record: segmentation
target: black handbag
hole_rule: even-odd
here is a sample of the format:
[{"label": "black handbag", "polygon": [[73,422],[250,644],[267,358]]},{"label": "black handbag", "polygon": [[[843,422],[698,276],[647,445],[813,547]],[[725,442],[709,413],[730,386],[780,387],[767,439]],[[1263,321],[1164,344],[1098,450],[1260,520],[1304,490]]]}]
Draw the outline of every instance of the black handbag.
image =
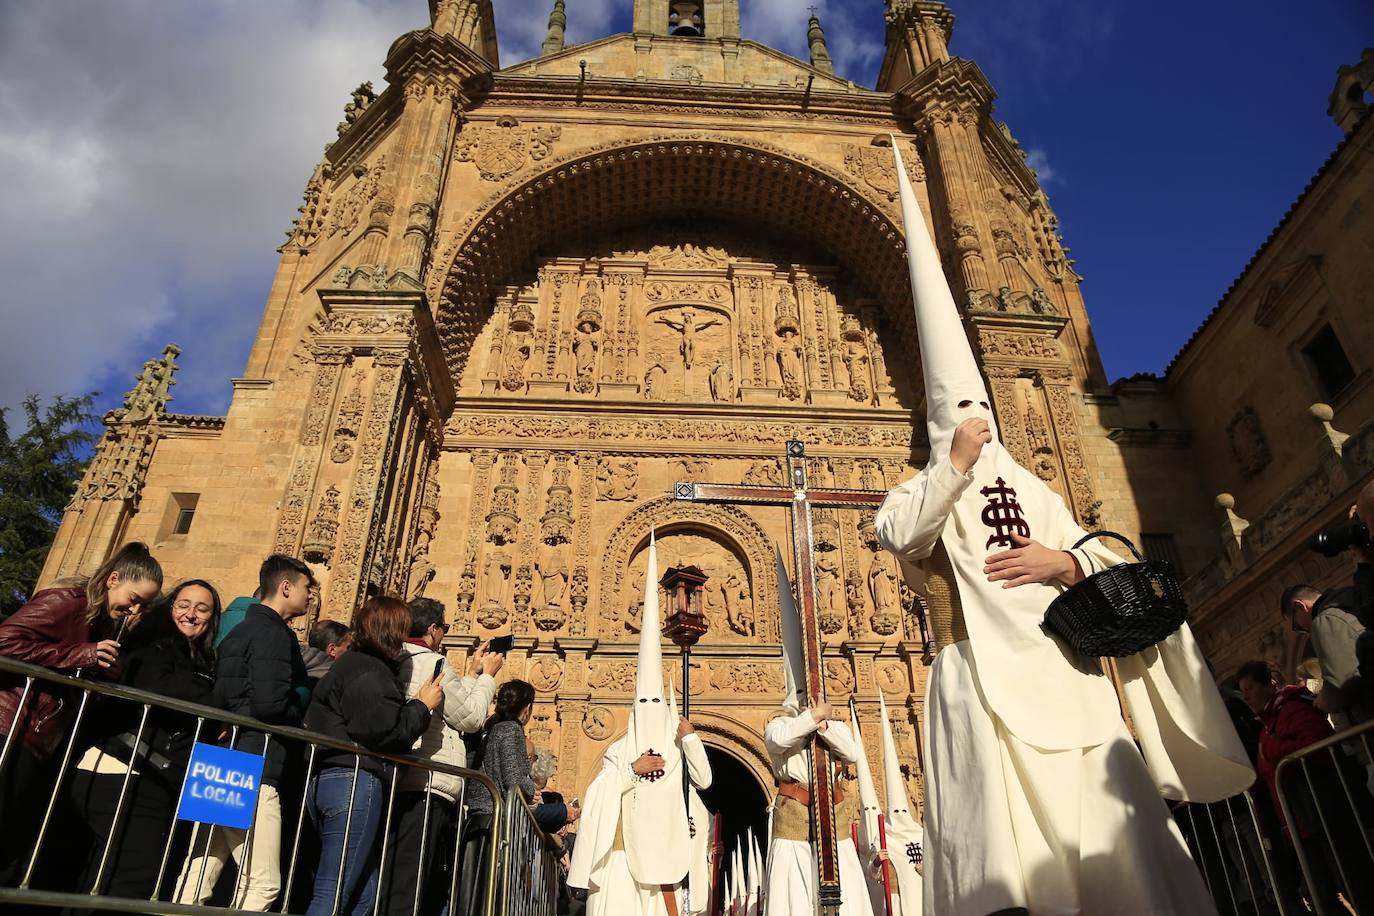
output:
[{"label": "black handbag", "polygon": [[1094,538],[1111,537],[1124,543],[1135,557],[1135,562],[1122,563],[1092,574],[1059,595],[1047,609],[1043,625],[1048,631],[1064,640],[1084,657],[1123,657],[1135,654],[1166,639],[1186,621],[1187,607],[1180,583],[1171,563],[1145,559],[1128,538],[1109,530],[1087,534],[1074,545],[1075,549]]}]

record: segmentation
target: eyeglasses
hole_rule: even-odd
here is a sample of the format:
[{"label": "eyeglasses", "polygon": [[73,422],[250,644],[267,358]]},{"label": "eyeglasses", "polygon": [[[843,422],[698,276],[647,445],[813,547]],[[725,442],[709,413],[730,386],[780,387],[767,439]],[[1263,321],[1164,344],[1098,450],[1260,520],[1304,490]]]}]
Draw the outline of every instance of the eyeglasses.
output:
[{"label": "eyeglasses", "polygon": [[450,628],[450,624],[446,623],[436,623],[431,625],[432,627],[437,628],[444,634],[447,634]]}]

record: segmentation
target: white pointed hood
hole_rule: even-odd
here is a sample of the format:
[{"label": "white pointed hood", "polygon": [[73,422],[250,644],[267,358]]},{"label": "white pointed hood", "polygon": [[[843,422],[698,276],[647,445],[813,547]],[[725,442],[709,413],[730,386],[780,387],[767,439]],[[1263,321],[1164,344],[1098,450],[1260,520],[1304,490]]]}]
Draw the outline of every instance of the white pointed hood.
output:
[{"label": "white pointed hood", "polygon": [[734,889],[734,901],[742,913],[747,905],[748,888],[744,874],[740,848],[737,844],[732,851],[731,871],[732,877],[732,885]]},{"label": "white pointed hood", "polygon": [[640,626],[636,678],[628,734],[632,759],[651,748],[662,754],[667,752],[675,737],[676,721],[670,717],[664,694],[664,677],[656,541],[652,531],[648,550],[643,597],[643,609]]},{"label": "white pointed hood", "polygon": [[858,752],[856,760],[857,782],[860,806],[860,824],[859,837],[861,848],[870,849],[880,846],[880,834],[878,826],[878,818],[882,811],[861,731],[855,706],[851,704],[851,727]]},{"label": "white pointed hood", "polygon": [[763,886],[763,859],[759,845],[758,838],[753,836],[751,829],[750,834],[750,885],[751,893],[757,904],[762,904]]},{"label": "white pointed hood", "polygon": [[905,833],[911,830],[920,831],[920,827],[911,813],[910,804],[901,770],[885,701],[879,693],[880,707],[885,791],[887,798],[886,820],[890,831],[899,830]]},{"label": "white pointed hood", "polygon": [[647,559],[635,689],[625,741],[624,758],[628,763],[651,751],[664,759],[663,772],[637,781],[623,796],[622,811],[626,856],[632,876],[643,885],[679,884],[691,868],[692,848],[687,809],[682,787],[683,758],[676,739],[676,722],[665,699],[661,642],[656,543],[651,533]]},{"label": "white pointed hood", "polygon": [[[976,363],[938,255],[894,137],[893,144],[925,389],[928,433],[931,460],[948,453],[954,430],[965,419],[976,416],[986,419],[992,427],[994,446],[998,436],[985,383]],[[985,447],[982,454],[987,457],[990,449]]]},{"label": "white pointed hood", "polygon": [[779,549],[775,547],[776,571],[779,600],[779,613],[783,660],[784,688],[782,708],[795,716],[806,708],[806,674],[801,619],[794,599],[792,587]]}]

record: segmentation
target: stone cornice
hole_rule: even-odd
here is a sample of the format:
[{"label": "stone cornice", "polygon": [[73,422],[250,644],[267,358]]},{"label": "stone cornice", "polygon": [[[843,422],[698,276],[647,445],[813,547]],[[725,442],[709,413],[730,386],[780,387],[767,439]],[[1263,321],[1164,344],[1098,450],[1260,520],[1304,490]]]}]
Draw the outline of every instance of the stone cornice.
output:
[{"label": "stone cornice", "polygon": [[962,58],[952,58],[927,67],[895,93],[897,109],[914,121],[919,122],[944,106],[964,104],[972,107],[986,118],[990,113],[997,93],[976,63]]},{"label": "stone cornice", "polygon": [[416,77],[446,80],[455,88],[469,91],[482,89],[488,83],[493,72],[491,64],[479,54],[452,36],[439,34],[430,29],[421,29],[407,33],[396,40],[389,49],[385,62],[387,82],[393,86],[399,86]]},{"label": "stone cornice", "polygon": [[698,111],[736,116],[741,112],[767,112],[778,117],[893,121],[895,96],[870,90],[840,91],[768,86],[735,86],[716,84],[696,86],[680,81],[644,81],[628,79],[590,79],[585,81],[563,76],[531,76],[495,73],[489,90],[480,101],[481,106],[506,103],[564,105],[583,110],[636,108],[656,113]]}]

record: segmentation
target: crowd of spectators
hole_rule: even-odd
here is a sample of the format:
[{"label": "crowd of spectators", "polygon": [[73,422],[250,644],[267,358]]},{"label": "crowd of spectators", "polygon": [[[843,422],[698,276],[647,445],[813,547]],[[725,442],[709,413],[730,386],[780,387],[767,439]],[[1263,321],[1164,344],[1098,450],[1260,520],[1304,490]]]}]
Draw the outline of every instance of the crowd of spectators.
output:
[{"label": "crowd of spectators", "polygon": [[[335,912],[369,916],[377,900],[383,913],[447,916],[451,888],[459,887],[457,916],[481,911],[487,890],[481,865],[491,842],[493,800],[482,784],[420,766],[394,768],[383,758],[319,747],[308,756],[300,743],[246,727],[230,729],[210,718],[98,695],[16,675],[0,673],[0,822],[0,886],[17,886],[27,874],[31,887],[148,900],[162,882],[162,899],[184,904],[221,904],[258,912],[279,907],[285,869],[295,863],[300,895],[287,903],[312,915]],[[557,761],[526,739],[536,691],[524,680],[495,681],[505,659],[483,644],[469,655],[465,672],[455,672],[446,655],[444,607],[432,599],[401,600],[381,595],[369,598],[348,626],[326,618],[314,622],[303,648],[292,623],[318,607],[318,585],[308,564],[279,554],[263,561],[255,593],[224,606],[216,589],[204,579],[183,580],[163,596],[163,571],[145,544],[124,546],[87,581],[64,581],[40,592],[0,625],[0,656],[81,678],[96,678],[278,726],[296,727],[379,753],[483,771],[505,795],[515,789],[531,806],[550,843],[570,842],[578,808],[547,788]],[[250,831],[184,822],[170,833],[194,743],[219,743],[265,758]]]}]

